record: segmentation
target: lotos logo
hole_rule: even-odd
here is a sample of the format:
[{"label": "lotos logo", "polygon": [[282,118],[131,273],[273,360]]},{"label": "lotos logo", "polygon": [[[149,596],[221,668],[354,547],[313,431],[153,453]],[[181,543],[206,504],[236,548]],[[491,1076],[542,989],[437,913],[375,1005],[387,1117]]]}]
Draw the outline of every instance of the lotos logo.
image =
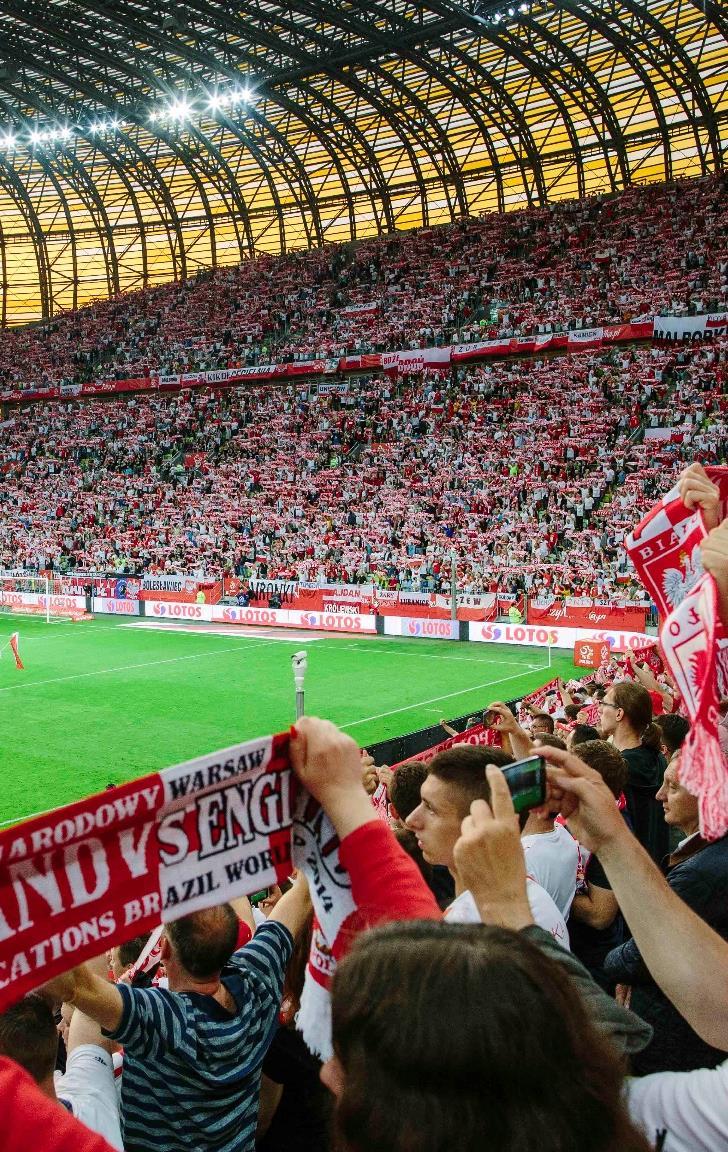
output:
[{"label": "lotos logo", "polygon": [[419,621],[410,619],[408,622],[407,627],[407,631],[412,635],[422,635],[422,627]]},{"label": "lotos logo", "polygon": [[488,624],[484,624],[481,630],[482,637],[486,640],[498,640],[501,636],[501,630],[499,627]]},{"label": "lotos logo", "polygon": [[303,612],[301,619],[302,624],[307,627],[319,627],[319,617],[316,613],[308,612]]},{"label": "lotos logo", "polygon": [[166,615],[166,605],[159,603],[154,603],[153,610],[154,614],[159,615]]},{"label": "lotos logo", "polygon": [[226,607],[223,612],[223,621],[237,623],[239,619],[239,613],[237,609],[229,607]]}]

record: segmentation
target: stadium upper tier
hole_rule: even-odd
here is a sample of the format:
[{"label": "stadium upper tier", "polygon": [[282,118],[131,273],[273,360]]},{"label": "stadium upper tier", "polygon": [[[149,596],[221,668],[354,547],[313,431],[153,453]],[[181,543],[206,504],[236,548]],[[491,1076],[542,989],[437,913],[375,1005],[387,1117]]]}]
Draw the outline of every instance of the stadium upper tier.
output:
[{"label": "stadium upper tier", "polygon": [[465,591],[566,589],[608,596],[630,574],[623,539],[687,461],[714,462],[726,456],[728,337],[713,342],[674,351],[655,347],[578,354],[536,363],[501,363],[468,371],[457,385],[431,374],[398,386],[384,379],[354,381],[348,395],[309,398],[307,389],[254,387],[221,393],[203,389],[181,394],[29,406],[4,427],[0,496],[0,566],[201,573],[214,576],[252,564],[263,574],[335,581],[379,580],[386,586],[436,590],[449,579],[449,554],[457,553],[459,586]]},{"label": "stadium upper tier", "polygon": [[265,362],[422,346],[494,336],[617,323],[652,314],[715,311],[728,306],[728,194],[725,174],[653,188],[632,188],[613,198],[598,197],[504,215],[488,215],[437,228],[277,257],[266,256],[177,284],[127,294],[61,317],[46,326],[6,332],[0,342],[0,389],[204,370]]},{"label": "stadium upper tier", "polygon": [[575,0],[498,3],[494,0],[249,0],[233,5],[217,0],[114,0],[9,0],[0,7],[0,214],[1,326],[56,316],[97,298],[194,276],[199,268],[234,266],[242,259],[446,223],[465,216],[617,191],[630,185],[709,173],[722,166],[728,133],[728,22],[724,5],[710,0]]}]

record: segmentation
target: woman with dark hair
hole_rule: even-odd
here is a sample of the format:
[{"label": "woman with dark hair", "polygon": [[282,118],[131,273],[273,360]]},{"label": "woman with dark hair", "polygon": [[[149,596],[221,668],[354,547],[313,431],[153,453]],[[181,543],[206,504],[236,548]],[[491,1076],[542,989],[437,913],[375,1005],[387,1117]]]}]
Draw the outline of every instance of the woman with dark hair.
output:
[{"label": "woman with dark hair", "polygon": [[669,831],[664,819],[662,805],[655,798],[664,776],[666,761],[661,752],[661,731],[653,722],[652,702],[648,691],[640,684],[630,681],[611,685],[600,703],[601,717],[600,729],[605,738],[611,736],[613,745],[621,752],[627,764],[628,776],[626,789],[627,811],[635,836],[659,865],[669,850]]},{"label": "woman with dark hair", "polygon": [[337,1098],[334,1123],[342,1152],[563,1152],[649,1152],[650,1146],[630,1122],[621,1097],[624,1068],[616,1050],[594,1028],[575,985],[557,964],[515,930],[479,925],[448,925],[416,921],[378,928],[359,937],[334,976],[332,1006],[334,1058],[323,1067],[322,1078]]}]

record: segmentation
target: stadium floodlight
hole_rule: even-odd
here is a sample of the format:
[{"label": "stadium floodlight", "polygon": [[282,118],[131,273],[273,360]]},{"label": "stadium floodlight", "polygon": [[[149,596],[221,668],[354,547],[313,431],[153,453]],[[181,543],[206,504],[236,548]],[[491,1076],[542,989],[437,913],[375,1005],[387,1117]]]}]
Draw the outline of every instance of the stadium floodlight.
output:
[{"label": "stadium floodlight", "polygon": [[171,117],[175,120],[181,121],[185,119],[190,115],[191,107],[185,98],[174,100],[168,110]]},{"label": "stadium floodlight", "polygon": [[38,129],[32,129],[29,135],[29,140],[32,145],[36,145],[42,143],[44,138],[44,134]]},{"label": "stadium floodlight", "polygon": [[2,143],[4,147],[11,149],[16,146],[16,137],[12,133],[8,132],[3,135],[2,139]]}]

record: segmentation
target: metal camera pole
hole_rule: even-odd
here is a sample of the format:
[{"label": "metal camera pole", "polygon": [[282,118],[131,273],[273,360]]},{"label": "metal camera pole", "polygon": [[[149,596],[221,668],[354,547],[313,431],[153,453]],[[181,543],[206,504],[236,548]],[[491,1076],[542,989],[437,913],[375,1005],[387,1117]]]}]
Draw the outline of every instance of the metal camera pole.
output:
[{"label": "metal camera pole", "polygon": [[304,714],[304,684],[307,667],[307,653],[304,651],[300,651],[292,655],[291,659],[294,678],[295,690],[296,712],[296,719],[301,718]]}]

